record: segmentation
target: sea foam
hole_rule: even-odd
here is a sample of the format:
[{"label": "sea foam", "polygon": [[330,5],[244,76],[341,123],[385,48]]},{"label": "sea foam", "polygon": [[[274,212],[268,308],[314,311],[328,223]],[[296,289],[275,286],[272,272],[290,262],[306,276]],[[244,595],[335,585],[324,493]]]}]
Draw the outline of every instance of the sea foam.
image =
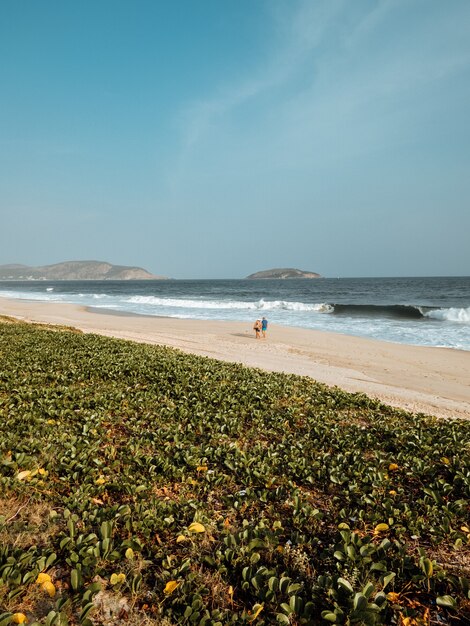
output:
[{"label": "sea foam", "polygon": [[466,308],[453,308],[435,309],[425,312],[423,316],[433,319],[443,321],[447,321],[468,324],[470,323],[470,307]]},{"label": "sea foam", "polygon": [[255,301],[219,300],[201,300],[166,298],[161,298],[154,296],[139,296],[128,297],[125,301],[131,304],[147,305],[157,307],[165,307],[195,309],[243,310],[248,311],[274,311],[279,310],[327,313],[333,312],[333,307],[325,303],[319,303],[309,304],[301,302],[295,302],[279,300],[269,301],[262,299]]}]

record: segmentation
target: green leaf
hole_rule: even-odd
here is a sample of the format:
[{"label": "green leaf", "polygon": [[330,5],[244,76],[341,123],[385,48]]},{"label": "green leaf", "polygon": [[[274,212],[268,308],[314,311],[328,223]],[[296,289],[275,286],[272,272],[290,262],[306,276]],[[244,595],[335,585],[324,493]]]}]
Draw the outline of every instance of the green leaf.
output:
[{"label": "green leaf", "polygon": [[289,595],[294,593],[302,589],[303,588],[303,584],[301,583],[294,583],[288,586],[287,592]]},{"label": "green leaf", "polygon": [[374,584],[370,582],[368,582],[364,587],[362,591],[362,593],[367,597],[365,598],[370,598],[375,588]]},{"label": "green leaf", "polygon": [[422,558],[421,560],[420,558],[420,563],[422,571],[424,572],[427,578],[428,578],[432,577],[433,573],[433,565],[432,561],[428,558]]},{"label": "green leaf", "polygon": [[456,608],[457,604],[456,600],[452,597],[448,595],[443,595],[445,596],[438,596],[436,600],[437,605],[442,607],[449,608]]},{"label": "green leaf", "polygon": [[291,596],[289,601],[289,605],[293,612],[299,615],[303,606],[303,602],[301,598],[297,596],[293,595],[294,596]]},{"label": "green leaf", "polygon": [[262,539],[258,538],[253,538],[248,545],[248,550],[251,551],[255,549],[255,548],[259,548],[261,549],[266,547],[265,543]]},{"label": "green leaf", "polygon": [[395,578],[396,574],[397,573],[391,572],[384,576],[383,581],[383,589],[385,589],[390,582]]},{"label": "green leaf", "polygon": [[0,626],[9,626],[11,622],[12,613],[11,612],[8,612],[0,614]]},{"label": "green leaf", "polygon": [[85,605],[80,614],[79,619],[80,623],[84,623],[83,622],[87,617],[90,612],[93,608],[95,604],[91,601]]},{"label": "green leaf", "polygon": [[354,592],[353,588],[350,582],[344,578],[340,577],[337,582],[339,586],[350,593]]},{"label": "green leaf", "polygon": [[293,612],[289,604],[285,603],[281,603],[280,607],[281,607],[284,612],[288,615],[289,615]]},{"label": "green leaf", "polygon": [[80,578],[79,573],[76,569],[72,569],[71,572],[71,584],[73,591],[77,591],[80,585]]},{"label": "green leaf", "polygon": [[353,605],[355,610],[363,610],[367,608],[368,602],[367,598],[361,593],[356,593],[354,599]]}]

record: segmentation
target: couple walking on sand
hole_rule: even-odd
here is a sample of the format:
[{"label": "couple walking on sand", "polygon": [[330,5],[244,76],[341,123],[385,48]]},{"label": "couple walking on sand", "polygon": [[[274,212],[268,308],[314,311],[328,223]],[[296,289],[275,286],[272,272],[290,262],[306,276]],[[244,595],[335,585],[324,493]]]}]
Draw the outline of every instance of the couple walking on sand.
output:
[{"label": "couple walking on sand", "polygon": [[266,338],[266,334],[268,323],[268,322],[264,316],[262,319],[263,320],[257,319],[253,327],[255,331],[255,338],[258,339],[262,338]]}]

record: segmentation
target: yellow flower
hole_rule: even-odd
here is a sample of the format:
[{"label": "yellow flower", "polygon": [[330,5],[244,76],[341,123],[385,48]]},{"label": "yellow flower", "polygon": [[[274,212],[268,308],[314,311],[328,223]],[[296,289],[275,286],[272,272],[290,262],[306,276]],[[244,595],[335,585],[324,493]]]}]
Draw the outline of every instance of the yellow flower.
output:
[{"label": "yellow flower", "polygon": [[197,522],[193,522],[188,528],[188,531],[192,533],[203,533],[207,530],[206,529],[203,525]]},{"label": "yellow flower", "polygon": [[50,581],[45,581],[41,586],[42,589],[47,592],[50,597],[54,597],[56,593],[56,590],[54,584]]},{"label": "yellow flower", "polygon": [[37,578],[36,580],[36,584],[42,584],[46,582],[51,582],[51,578],[49,574],[45,573],[40,573]]},{"label": "yellow flower", "polygon": [[395,463],[391,463],[389,466],[389,471],[394,471],[399,469],[399,466]]},{"label": "yellow flower", "polygon": [[28,623],[26,622],[28,621],[26,615],[22,613],[15,613],[14,615],[13,613],[12,619],[13,623],[18,624]]},{"label": "yellow flower", "polygon": [[179,584],[178,582],[173,580],[174,581],[169,581],[166,585],[164,589],[164,593],[167,595],[169,595],[177,588]]},{"label": "yellow flower", "polygon": [[113,573],[110,578],[110,582],[112,585],[116,585],[121,583],[125,581],[126,577],[127,576],[123,573],[118,573],[120,574]]}]

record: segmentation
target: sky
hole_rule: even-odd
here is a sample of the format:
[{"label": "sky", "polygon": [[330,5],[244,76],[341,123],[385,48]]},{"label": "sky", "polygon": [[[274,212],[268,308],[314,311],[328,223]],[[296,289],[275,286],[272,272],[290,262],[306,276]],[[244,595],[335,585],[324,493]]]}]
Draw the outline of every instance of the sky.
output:
[{"label": "sky", "polygon": [[173,278],[237,278],[272,267],[293,267],[330,277],[470,275],[470,1],[464,0],[88,0],[0,0],[0,264],[44,265],[70,260],[100,260],[139,267]]}]

